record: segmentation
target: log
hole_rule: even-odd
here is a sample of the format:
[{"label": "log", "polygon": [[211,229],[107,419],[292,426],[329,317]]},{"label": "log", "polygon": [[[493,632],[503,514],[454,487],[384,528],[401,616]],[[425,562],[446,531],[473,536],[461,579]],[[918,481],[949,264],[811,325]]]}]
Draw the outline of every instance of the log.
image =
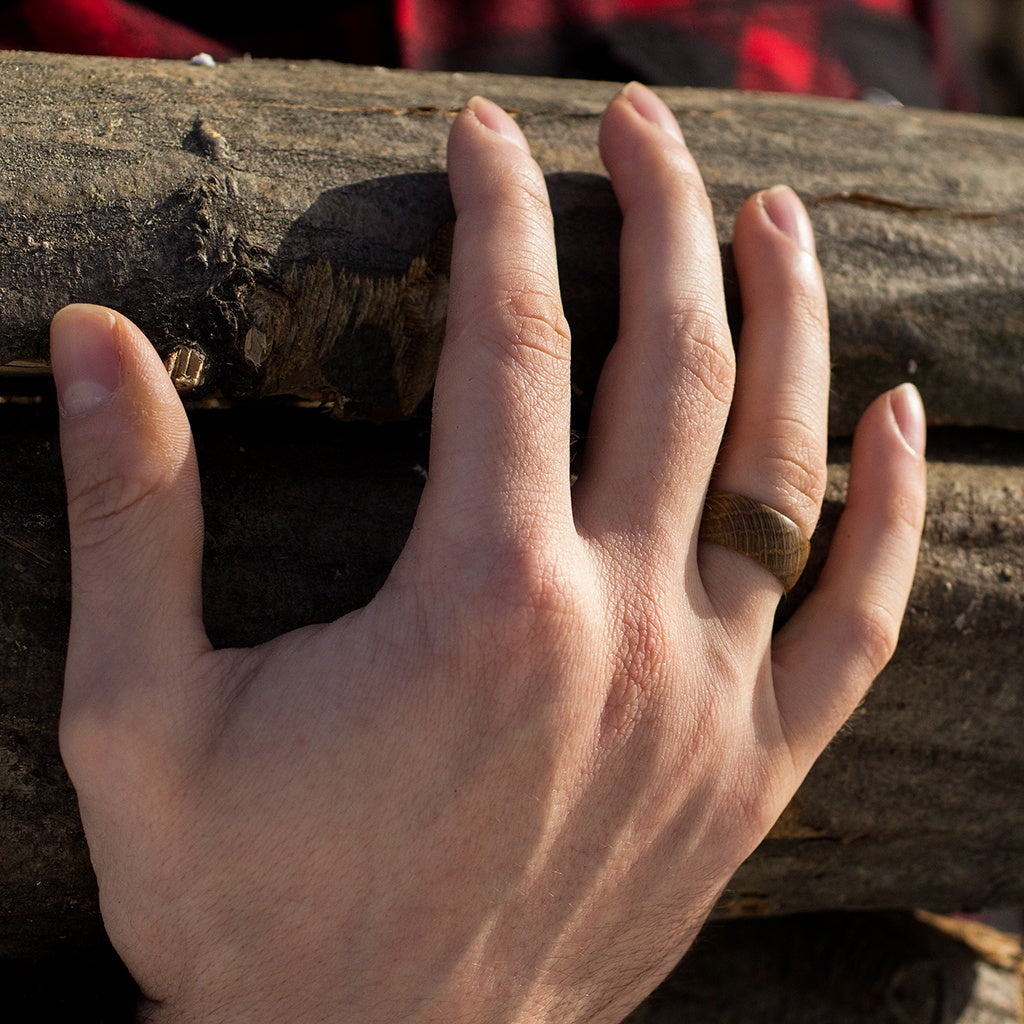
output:
[{"label": "log", "polygon": [[[1024,704],[1024,451],[1015,435],[937,429],[933,434],[928,519],[918,575],[898,653],[859,711],[823,756],[768,839],[736,875],[715,912],[720,917],[915,905],[945,910],[1024,905],[1024,750],[1019,737]],[[333,618],[367,601],[385,578],[407,535],[425,477],[428,429],[421,420],[379,425],[336,421],[313,410],[263,406],[192,412],[203,481],[206,518],[205,617],[215,645],[256,644],[285,629]],[[73,796],[58,759],[56,729],[69,602],[67,537],[52,396],[39,404],[0,403],[0,462],[6,469],[0,496],[0,805],[5,820],[0,836],[0,956],[23,955],[69,937],[98,934],[95,888]],[[831,447],[829,493],[807,576],[782,607],[791,612],[817,573],[841,506],[846,480],[847,444],[839,439]]]},{"label": "log", "polygon": [[673,974],[627,1019],[626,1024],[672,1024],[691,1020],[709,1024],[891,1024],[937,1024],[1023,1024],[1021,940],[974,923],[926,914],[894,913],[854,914],[832,913],[709,926]]},{"label": "log", "polygon": [[[9,369],[0,384],[0,738],[0,956],[22,955],[68,939],[98,936],[95,889],[72,795],[55,744],[68,611],[67,545],[52,393],[32,372],[42,366],[48,317],[68,300],[102,301],[124,309],[152,336],[190,397],[206,492],[206,618],[215,644],[253,644],[292,626],[329,619],[368,600],[385,577],[407,534],[423,482],[428,424],[423,415],[441,331],[451,210],[443,173],[444,141],[451,118],[468,96],[481,91],[514,110],[546,171],[556,216],[564,294],[574,329],[578,430],[615,320],[617,214],[595,150],[597,119],[614,86],[492,76],[430,75],[312,64],[252,61],[205,69],[181,63],[0,54],[6,109],[0,149],[0,360]],[[924,390],[932,422],[958,425],[933,434],[928,532],[901,649],[860,712],[829,749],[766,842],[737,875],[717,908],[717,917],[916,905],[948,910],[1024,903],[1024,808],[1019,723],[1024,704],[1024,463],[1020,367],[1024,342],[1024,126],[1017,122],[794,98],[665,90],[701,162],[714,200],[727,271],[729,225],[743,195],[788,179],[810,204],[830,289],[836,364],[829,496],[807,579],[782,608],[787,615],[814,578],[841,506],[848,455],[844,438],[868,397],[910,375]],[[272,396],[298,396],[330,417]]]},{"label": "log", "polygon": [[[347,417],[394,418],[415,412],[429,394],[443,324],[450,208],[444,172],[445,135],[454,114],[472,93],[487,93],[519,118],[546,173],[555,210],[564,295],[575,338],[575,369],[581,422],[616,319],[616,208],[595,147],[598,118],[615,85],[496,76],[401,72],[312,62],[242,61],[210,68],[167,62],[10,53],[1,55],[3,137],[0,141],[0,364],[45,361],[47,320],[68,300],[100,301],[129,310],[166,356],[179,360],[181,381],[199,395],[304,395]],[[1020,367],[1024,361],[1024,122],[806,98],[665,89],[707,178],[727,263],[732,218],[745,195],[781,180],[791,182],[810,207],[829,290],[836,370],[832,430],[846,435],[870,396],[909,377],[920,385],[933,422],[1021,429],[1024,423]]]},{"label": "log", "polygon": [[[651,996],[629,1016],[624,1024],[677,1024],[681,1021],[698,1021],[702,1024],[849,1024],[1023,1024],[1021,940],[974,923],[925,915],[890,913],[837,913],[714,924],[706,928],[682,963]],[[69,948],[44,959],[0,962],[0,983],[8,1024],[34,1024],[41,1020],[72,1020],[79,1024],[130,1024],[137,989],[108,946]]]}]

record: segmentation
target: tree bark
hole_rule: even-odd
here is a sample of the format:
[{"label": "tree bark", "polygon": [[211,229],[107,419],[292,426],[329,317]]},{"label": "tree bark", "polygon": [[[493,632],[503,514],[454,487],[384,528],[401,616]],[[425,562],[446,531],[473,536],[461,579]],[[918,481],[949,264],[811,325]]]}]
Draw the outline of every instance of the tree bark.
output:
[{"label": "tree bark", "polygon": [[[1024,701],[1024,452],[1012,435],[937,430],[933,436],[928,519],[920,566],[898,653],[862,707],[824,755],[769,838],[737,874],[716,910],[718,917],[843,908],[925,906],[943,910],[1024,905],[1024,748],[1019,740]],[[367,601],[384,580],[410,528],[427,466],[427,424],[422,421],[377,425],[336,422],[313,411],[263,407],[193,412],[206,512],[205,617],[215,645],[255,644],[289,628],[333,618]],[[99,928],[94,887],[73,796],[58,759],[56,730],[68,612],[68,555],[54,409],[50,399],[40,405],[0,404],[0,460],[6,475],[0,494],[0,800],[4,821],[0,839],[0,955],[14,955]],[[830,487],[807,574],[783,606],[783,616],[797,604],[819,570],[841,506],[846,481],[846,442],[836,441],[831,452]]]},{"label": "tree bark", "polygon": [[[469,96],[481,91],[514,111],[546,172],[556,215],[563,290],[575,338],[575,369],[581,421],[616,320],[616,208],[596,152],[597,122],[614,85],[498,76],[399,72],[316,63],[241,61],[212,68],[165,62],[8,53],[1,56],[3,138],[0,142],[0,362],[46,359],[46,324],[55,310],[72,299],[105,302],[130,312],[165,354],[182,344],[202,352],[198,390],[231,395],[302,394],[350,417],[393,418],[411,414],[428,396],[443,325],[450,205],[444,173],[445,138],[452,117]],[[1020,367],[1024,361],[1024,124],[1014,121],[803,98],[665,89],[703,169],[714,203],[728,271],[731,222],[745,195],[781,180],[793,183],[811,210],[829,290],[836,366],[832,432],[847,434],[870,396],[910,376],[920,385],[933,422],[1022,428],[1024,420]]]}]

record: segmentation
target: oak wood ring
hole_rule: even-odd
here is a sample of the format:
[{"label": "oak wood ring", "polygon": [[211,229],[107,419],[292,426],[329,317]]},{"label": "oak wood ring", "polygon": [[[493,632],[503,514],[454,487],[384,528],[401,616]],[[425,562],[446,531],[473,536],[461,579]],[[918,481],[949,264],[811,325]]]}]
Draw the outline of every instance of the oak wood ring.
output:
[{"label": "oak wood ring", "polygon": [[801,575],[808,559],[810,548],[809,540],[795,522],[781,512],[752,498],[730,492],[717,491],[708,493],[699,533],[699,539],[722,546],[746,556],[770,572],[781,582],[785,592],[790,591]]}]

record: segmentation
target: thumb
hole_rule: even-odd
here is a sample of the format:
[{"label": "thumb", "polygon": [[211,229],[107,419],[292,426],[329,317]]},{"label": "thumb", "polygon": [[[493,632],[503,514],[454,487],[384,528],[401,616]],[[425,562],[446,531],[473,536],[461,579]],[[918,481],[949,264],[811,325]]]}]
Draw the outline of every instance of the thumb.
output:
[{"label": "thumb", "polygon": [[120,314],[100,306],[71,305],[58,312],[51,324],[51,361],[61,413],[61,446],[67,490],[71,548],[72,610],[63,713],[66,720],[83,710],[124,708],[139,699],[162,698],[156,680],[176,677],[175,666],[209,648],[201,622],[202,515],[198,473],[188,420],[160,358],[140,330]]}]

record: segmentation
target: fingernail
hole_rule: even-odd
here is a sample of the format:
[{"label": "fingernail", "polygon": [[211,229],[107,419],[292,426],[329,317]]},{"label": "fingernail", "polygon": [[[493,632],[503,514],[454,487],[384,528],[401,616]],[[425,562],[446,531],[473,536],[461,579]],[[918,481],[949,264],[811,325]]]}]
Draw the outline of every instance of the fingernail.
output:
[{"label": "fingernail", "polygon": [[804,206],[794,191],[786,185],[777,185],[761,193],[761,201],[764,209],[772,223],[798,246],[811,254],[815,254],[815,244],[813,228]]},{"label": "fingernail", "polygon": [[51,364],[56,384],[59,407],[64,417],[73,418],[83,416],[108,402],[121,383],[121,371],[112,313],[97,308],[69,307],[59,312],[52,320],[50,338]]},{"label": "fingernail", "polygon": [[486,127],[517,145],[524,151],[529,153],[529,144],[519,127],[506,111],[496,104],[482,97],[476,96],[469,100],[467,106],[480,122]]},{"label": "fingernail", "polygon": [[665,103],[650,89],[636,81],[627,84],[620,93],[645,120],[661,128],[678,141],[683,142],[683,136],[677,120]]},{"label": "fingernail", "polygon": [[922,399],[917,388],[912,383],[904,383],[890,392],[890,403],[895,420],[906,443],[918,457],[923,456],[926,445],[926,418]]}]

